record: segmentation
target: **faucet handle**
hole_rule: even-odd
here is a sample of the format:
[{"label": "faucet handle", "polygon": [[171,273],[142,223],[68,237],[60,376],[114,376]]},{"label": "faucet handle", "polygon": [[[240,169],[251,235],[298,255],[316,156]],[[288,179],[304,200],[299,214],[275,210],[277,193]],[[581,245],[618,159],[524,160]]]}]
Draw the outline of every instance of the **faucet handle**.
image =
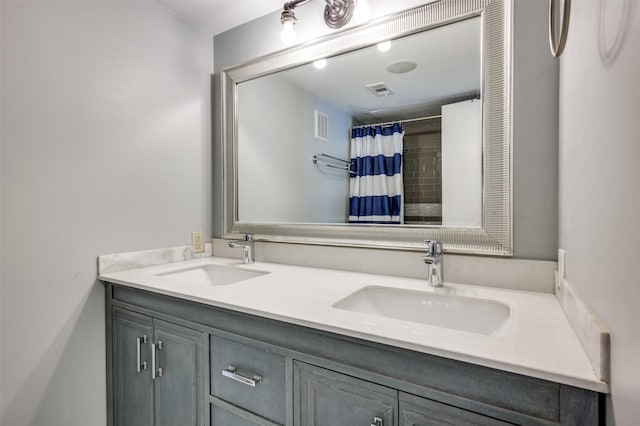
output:
[{"label": "faucet handle", "polygon": [[427,250],[427,256],[431,257],[435,257],[443,254],[443,247],[441,242],[434,240],[425,240],[425,242]]}]

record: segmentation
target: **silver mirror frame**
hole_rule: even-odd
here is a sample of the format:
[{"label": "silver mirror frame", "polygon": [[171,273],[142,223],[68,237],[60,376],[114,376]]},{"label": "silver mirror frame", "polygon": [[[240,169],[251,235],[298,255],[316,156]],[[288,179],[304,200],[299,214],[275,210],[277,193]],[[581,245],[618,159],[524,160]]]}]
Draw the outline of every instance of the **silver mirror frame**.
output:
[{"label": "silver mirror frame", "polygon": [[[512,0],[441,0],[390,16],[381,18],[364,25],[352,28],[224,70],[221,74],[222,105],[223,203],[223,238],[237,238],[237,233],[253,233],[256,240],[278,242],[414,250],[424,250],[424,239],[443,241],[446,252],[482,255],[512,256],[512,240],[511,129],[511,80],[512,58],[511,34],[512,20]],[[469,18],[481,15],[482,25],[483,174],[483,215],[481,227],[430,226],[410,225],[366,225],[299,223],[258,223],[238,221],[237,166],[237,84],[255,78],[331,56],[365,47],[389,39],[408,35]]]}]

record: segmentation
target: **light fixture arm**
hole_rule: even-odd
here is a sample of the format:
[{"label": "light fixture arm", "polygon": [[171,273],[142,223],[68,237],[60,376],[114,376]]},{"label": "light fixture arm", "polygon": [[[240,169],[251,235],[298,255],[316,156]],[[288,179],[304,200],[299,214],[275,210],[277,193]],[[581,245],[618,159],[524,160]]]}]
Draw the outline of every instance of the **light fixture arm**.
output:
[{"label": "light fixture arm", "polygon": [[[327,26],[334,29],[342,28],[345,25],[350,21],[353,15],[355,7],[355,0],[325,0],[326,6],[324,10],[324,19]],[[288,21],[296,21],[294,10],[295,8],[310,2],[312,0],[292,0],[283,4],[283,11],[281,14],[281,21],[283,24]]]},{"label": "light fixture arm", "polygon": [[295,7],[303,5],[313,0],[291,0],[293,1],[286,2],[283,7],[284,11],[291,10],[293,10]]}]

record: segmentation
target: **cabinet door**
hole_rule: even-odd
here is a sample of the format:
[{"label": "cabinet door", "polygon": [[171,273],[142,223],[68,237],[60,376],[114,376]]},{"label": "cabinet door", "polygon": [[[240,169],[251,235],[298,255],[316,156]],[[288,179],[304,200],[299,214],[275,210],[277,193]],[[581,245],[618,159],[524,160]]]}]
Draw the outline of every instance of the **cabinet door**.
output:
[{"label": "cabinet door", "polygon": [[114,308],[113,315],[113,388],[114,426],[153,426],[154,420],[153,382],[151,378],[150,361],[151,355],[149,349],[153,336],[152,329],[152,319],[148,317],[124,310]]},{"label": "cabinet door", "polygon": [[203,333],[184,327],[154,319],[155,330],[154,335],[156,376],[155,383],[155,404],[156,426],[204,426],[205,397],[204,380],[207,376],[204,366],[205,352],[207,335]]},{"label": "cabinet door", "polygon": [[502,426],[511,424],[496,419],[427,399],[404,393],[400,393],[400,426],[440,426],[444,425],[465,426]]},{"label": "cabinet door", "polygon": [[397,400],[398,394],[396,390],[318,367],[295,361],[294,366],[294,425],[299,426],[370,426],[377,417],[382,421],[377,423],[381,426],[397,426]]}]

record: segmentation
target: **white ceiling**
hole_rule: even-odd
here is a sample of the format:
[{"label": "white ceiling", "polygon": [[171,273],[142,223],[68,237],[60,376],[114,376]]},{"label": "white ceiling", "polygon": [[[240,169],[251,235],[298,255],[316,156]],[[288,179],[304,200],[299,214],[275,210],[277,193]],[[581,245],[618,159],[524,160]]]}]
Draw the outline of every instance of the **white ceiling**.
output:
[{"label": "white ceiling", "polygon": [[[481,18],[472,18],[392,41],[391,50],[382,53],[374,46],[327,59],[327,67],[319,71],[309,64],[274,74],[268,77],[284,79],[305,91],[365,122],[373,122],[393,120],[400,116],[404,118],[439,112],[440,105],[479,96],[481,80]],[[385,70],[388,64],[401,60],[415,62],[418,68],[405,74],[394,74]],[[376,97],[367,89],[366,85],[385,82],[396,93],[386,97]]]},{"label": "white ceiling", "polygon": [[179,16],[200,28],[214,35],[221,33],[236,26],[240,25],[262,16],[282,9],[286,0],[155,0],[160,4],[169,9]]}]

